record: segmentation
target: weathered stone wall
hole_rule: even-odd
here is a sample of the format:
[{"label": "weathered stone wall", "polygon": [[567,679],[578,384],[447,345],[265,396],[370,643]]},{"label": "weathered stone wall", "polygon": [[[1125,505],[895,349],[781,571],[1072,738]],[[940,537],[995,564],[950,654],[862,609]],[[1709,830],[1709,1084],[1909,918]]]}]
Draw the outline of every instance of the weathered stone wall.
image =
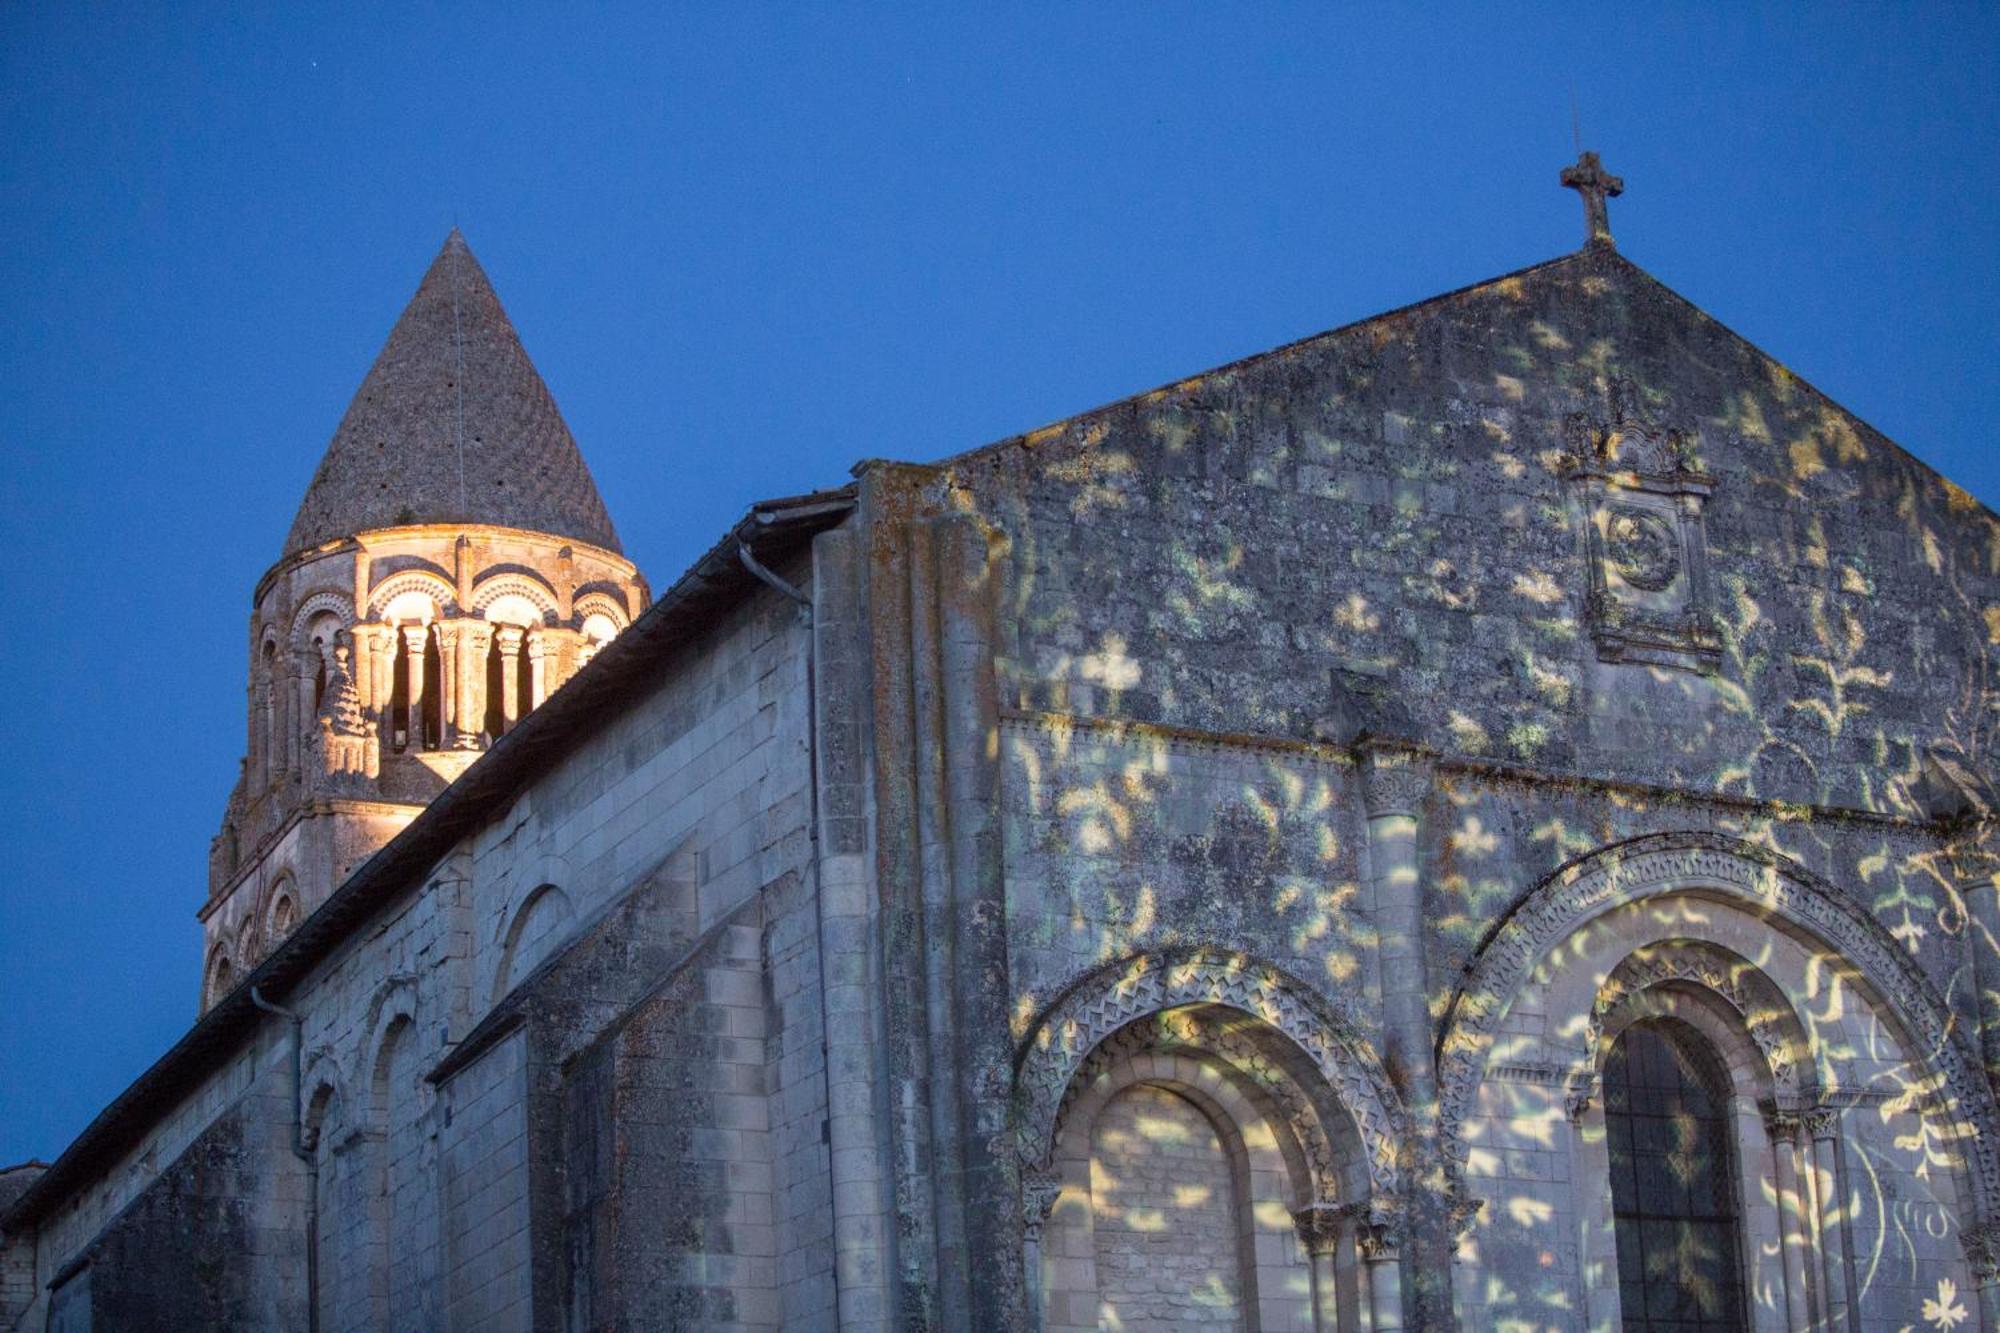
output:
[{"label": "weathered stone wall", "polygon": [[267,1076],[254,1091],[208,1125],[185,1151],[146,1177],[135,1196],[67,1267],[49,1274],[59,1285],[64,1320],[78,1329],[250,1331],[303,1325],[305,1305],[303,1203],[307,1174],[293,1152],[288,1089],[281,1078]]},{"label": "weathered stone wall", "polygon": [[[420,1078],[472,1032],[493,1006],[674,851],[684,854],[686,931],[708,929],[774,885],[765,908],[775,940],[770,1031],[786,1034],[785,1104],[771,1119],[774,1161],[810,1179],[772,1179],[770,1189],[807,1202],[826,1187],[817,1088],[817,968],[807,895],[805,632],[794,605],[772,593],[750,598],[680,660],[664,665],[658,684],[442,862],[427,882],[359,933],[283,1001],[304,1014],[305,1102],[333,1141],[316,1148],[357,1186],[322,1198],[323,1245],[332,1247],[331,1272],[358,1271],[331,1300],[340,1324],[390,1326],[389,1295],[430,1284],[445,1308],[399,1305],[398,1321],[434,1319],[454,1327],[529,1328],[556,1274],[531,1227],[550,1192],[529,1084],[534,1050],[510,1054],[506,1039],[435,1087]],[[248,1094],[289,1077],[289,1031],[275,1019],[221,1074],[161,1121],[145,1144],[41,1229],[36,1263],[45,1280],[83,1249],[143,1188],[142,1163],[172,1163]],[[825,1301],[832,1256],[801,1205],[790,1210],[770,1245],[787,1244],[787,1299]],[[108,1259],[91,1270],[96,1295],[121,1280]],[[391,1172],[430,1182],[415,1190],[390,1185]],[[671,936],[630,945],[670,951]],[[753,982],[750,1004],[767,1003]]]},{"label": "weathered stone wall", "polygon": [[[1422,739],[1441,749],[1568,772],[1792,801],[1912,811],[1907,787],[1916,748],[1947,739],[1982,754],[1994,518],[1987,510],[1623,260],[1584,254],[1200,376],[958,461],[953,474],[1010,541],[1013,699],[1021,705],[1179,724],[1214,731],[1304,736],[1329,713],[1328,676],[1336,666],[1378,677]],[[1590,587],[1577,485],[1562,475],[1572,413],[1615,424],[1617,380],[1637,386],[1626,412],[1684,433],[1714,489],[1704,508],[1723,664],[1713,677],[1599,664],[1585,623]]]},{"label": "weathered stone wall", "polygon": [[[1462,970],[1504,914],[1566,861],[1649,832],[1708,830],[1788,856],[1871,917],[1965,1026],[1978,1019],[1967,913],[1926,769],[1932,750],[1987,761],[1996,524],[1989,512],[1623,260],[1592,252],[1237,364],[952,462],[950,504],[991,523],[1003,550],[1000,630],[1011,1020],[1020,1038],[1094,967],[1203,944],[1286,969],[1380,1042],[1402,1095],[1420,1110],[1430,1096],[1383,1016],[1383,968],[1418,988],[1428,1012],[1418,1051],[1437,1041]],[[1864,1324],[1897,1327],[1916,1316],[1911,1293],[1940,1277],[1969,1286],[1957,1242],[1890,1241],[1900,1228],[1970,1225],[1977,1216],[1954,1192],[1916,1192],[1911,1180],[1970,1169],[1962,1154],[1927,1157],[1887,1115],[1849,1130],[1874,1192],[1849,1227],[1876,1263],[1857,1283]],[[1650,661],[1612,660],[1603,556],[1600,499],[1647,469],[1697,477],[1671,503],[1699,520],[1673,587],[1706,586],[1704,634],[1669,626]],[[1526,1238],[1577,1224],[1569,1167],[1494,1149],[1502,1170],[1492,1225],[1521,1227],[1511,1313],[1531,1322],[1575,1306],[1574,1253]],[[1417,861],[1406,887],[1383,880],[1352,741],[1363,733],[1432,755],[1411,812]],[[1924,1052],[1864,1001],[1865,1051],[1830,1063],[1826,1086],[1887,1096],[1921,1075]],[[1385,908],[1417,894],[1420,949],[1384,963]],[[1413,1279],[1414,1319],[1439,1320],[1446,1295]],[[1671,465],[1616,453],[1676,432]],[[1564,1133],[1533,1113],[1504,1127],[1519,1137]],[[1856,1004],[1800,981],[1799,1004]]]}]

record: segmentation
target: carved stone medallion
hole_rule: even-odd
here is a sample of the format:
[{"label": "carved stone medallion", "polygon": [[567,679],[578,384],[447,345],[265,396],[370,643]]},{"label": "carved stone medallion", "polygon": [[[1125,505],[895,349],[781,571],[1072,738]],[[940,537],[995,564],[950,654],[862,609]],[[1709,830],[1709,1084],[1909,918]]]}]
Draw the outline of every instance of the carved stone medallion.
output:
[{"label": "carved stone medallion", "polygon": [[1606,556],[1612,568],[1625,583],[1645,591],[1660,591],[1670,586],[1679,575],[1680,563],[1677,537],[1660,517],[1632,507],[1617,507],[1608,514],[1605,534]]}]

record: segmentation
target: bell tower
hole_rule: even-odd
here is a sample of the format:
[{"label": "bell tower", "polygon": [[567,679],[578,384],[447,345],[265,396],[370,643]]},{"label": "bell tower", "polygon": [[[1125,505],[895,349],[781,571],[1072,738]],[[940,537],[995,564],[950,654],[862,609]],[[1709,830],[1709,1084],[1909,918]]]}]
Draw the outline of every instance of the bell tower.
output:
[{"label": "bell tower", "polygon": [[282,556],[255,586],[250,626],[247,752],[211,852],[201,1003],[204,1010],[488,748],[571,676],[646,607],[648,586],[628,560],[581,454],[477,260],[454,228],[405,308],[334,433],[290,528]]}]

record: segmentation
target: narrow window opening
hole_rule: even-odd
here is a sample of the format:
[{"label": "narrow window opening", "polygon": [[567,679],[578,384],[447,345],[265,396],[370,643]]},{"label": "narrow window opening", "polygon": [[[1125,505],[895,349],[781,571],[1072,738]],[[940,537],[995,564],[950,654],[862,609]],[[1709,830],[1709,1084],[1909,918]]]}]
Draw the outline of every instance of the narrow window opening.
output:
[{"label": "narrow window opening", "polygon": [[1708,1043],[1684,1023],[1649,1019],[1629,1026],[1617,1039],[1605,1066],[1604,1091],[1623,1329],[1628,1333],[1741,1333],[1745,1328],[1736,1195],[1736,1165],[1731,1143],[1728,1076]]},{"label": "narrow window opening", "polygon": [[410,743],[409,727],[410,719],[408,677],[409,650],[403,635],[398,631],[393,635],[394,649],[391,696],[389,711],[394,749],[406,750]]},{"label": "narrow window opening", "polygon": [[498,740],[506,729],[504,708],[505,676],[501,650],[496,632],[487,655],[485,730],[490,739]]},{"label": "narrow window opening", "polygon": [[423,673],[422,736],[421,748],[434,749],[442,745],[443,731],[442,698],[442,660],[436,636],[426,630],[422,666]]}]

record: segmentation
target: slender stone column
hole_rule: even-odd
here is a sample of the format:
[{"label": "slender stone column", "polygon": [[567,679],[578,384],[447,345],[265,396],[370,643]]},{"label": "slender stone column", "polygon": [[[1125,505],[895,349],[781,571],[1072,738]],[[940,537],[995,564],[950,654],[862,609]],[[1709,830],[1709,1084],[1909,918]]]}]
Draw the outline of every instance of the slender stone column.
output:
[{"label": "slender stone column", "polygon": [[1771,1109],[1764,1116],[1766,1134],[1772,1150],[1780,1229],[1779,1242],[1786,1297],[1787,1326],[1794,1329],[1813,1328],[1815,1317],[1805,1258],[1811,1252],[1810,1227],[1799,1169],[1798,1135],[1801,1121],[1796,1113]]},{"label": "slender stone column", "polygon": [[529,682],[529,702],[530,710],[541,706],[548,694],[547,671],[547,643],[542,630],[538,628],[529,633],[525,641],[525,653]]},{"label": "slender stone column", "polygon": [[253,702],[252,748],[254,785],[259,789],[266,788],[274,781],[276,773],[275,755],[276,727],[274,712],[275,693],[274,664],[268,664],[259,654],[252,692]]},{"label": "slender stone column", "polygon": [[[1309,1256],[1315,1333],[1338,1333],[1340,1328],[1337,1264],[1341,1239],[1348,1226],[1351,1209],[1336,1204],[1318,1203],[1292,1213],[1302,1244]],[[1360,1304],[1364,1324],[1368,1318],[1367,1302]]]},{"label": "slender stone column", "polygon": [[[1375,745],[1362,753],[1362,792],[1367,818],[1367,846],[1381,971],[1384,1045],[1392,1079],[1400,1075],[1416,1138],[1404,1168],[1410,1179],[1422,1179],[1440,1164],[1435,1135],[1437,1095],[1423,939],[1422,890],[1419,866],[1420,810],[1431,785],[1428,765],[1407,751]],[[1415,1313],[1420,1321],[1442,1322],[1451,1319],[1451,1244],[1433,1198],[1390,1230],[1377,1221],[1357,1233],[1357,1242],[1387,1256],[1366,1262],[1372,1292],[1377,1284],[1388,1290],[1374,1296],[1378,1333],[1401,1328],[1400,1252],[1403,1233],[1408,1232]],[[1387,1310],[1395,1322],[1382,1323]]]},{"label": "slender stone column", "polygon": [[495,637],[501,656],[501,711],[504,730],[512,730],[519,716],[520,656],[525,634],[519,626],[501,625],[496,628]]},{"label": "slender stone column", "polygon": [[356,623],[349,631],[353,646],[352,669],[353,679],[364,710],[371,718],[375,717],[378,707],[375,692],[375,657],[377,646],[376,626]]},{"label": "slender stone column", "polygon": [[456,667],[460,674],[458,722],[458,743],[461,748],[477,748],[485,728],[487,668],[494,627],[482,619],[462,621],[460,649]]},{"label": "slender stone column", "polygon": [[1811,1153],[1819,1213],[1820,1247],[1823,1273],[1822,1306],[1829,1333],[1852,1333],[1855,1327],[1848,1297],[1848,1242],[1839,1158],[1840,1114],[1836,1108],[1818,1107],[1806,1112],[1806,1127],[1811,1137]]},{"label": "slender stone column", "polygon": [[428,624],[419,624],[400,627],[406,655],[406,684],[408,704],[407,735],[407,748],[413,751],[426,749],[423,727],[423,710],[425,699],[424,674],[424,662],[429,633]]},{"label": "slender stone column", "polygon": [[362,693],[364,706],[386,740],[393,740],[388,736],[390,703],[393,693],[393,673],[396,633],[392,626],[376,623],[356,624],[352,630],[357,652],[356,681]]},{"label": "slender stone column", "polygon": [[441,668],[439,682],[440,734],[435,740],[439,749],[455,746],[457,741],[454,735],[459,718],[458,697],[463,688],[463,672],[461,668],[461,643],[464,622],[440,621],[436,626]]},{"label": "slender stone column", "polygon": [[1971,926],[1968,943],[1972,958],[1981,1035],[1981,1051],[1989,1083],[2000,1091],[2000,885],[1991,874],[1982,874],[1970,879],[1961,878],[1961,891],[1966,902]]},{"label": "slender stone column", "polygon": [[1988,1330],[2000,1330],[2000,1223],[1986,1222],[1966,1227],[1960,1234],[1961,1243],[1974,1275],[1980,1319],[1978,1327]]},{"label": "slender stone column", "polygon": [[1041,1246],[1044,1229],[1061,1194],[1062,1180],[1058,1171],[1028,1171],[1022,1176],[1023,1237],[1030,1327],[1039,1330],[1046,1326]]},{"label": "slender stone column", "polygon": [[292,654],[292,683],[287,746],[288,770],[304,775],[308,765],[310,738],[314,731],[316,718],[315,682],[322,660],[317,646],[309,643]]},{"label": "slender stone column", "polygon": [[1365,1272],[1369,1306],[1372,1312],[1372,1333],[1400,1333],[1403,1328],[1400,1238],[1394,1229],[1380,1221],[1362,1220],[1357,1222],[1356,1241]]},{"label": "slender stone column", "polygon": [[1418,862],[1419,809],[1430,782],[1426,768],[1406,755],[1378,750],[1365,756],[1361,782],[1368,821],[1368,845],[1383,968],[1385,1037],[1391,1061],[1402,1069],[1413,1092],[1412,1104],[1429,1105],[1436,1098],[1422,950],[1422,909]]}]

